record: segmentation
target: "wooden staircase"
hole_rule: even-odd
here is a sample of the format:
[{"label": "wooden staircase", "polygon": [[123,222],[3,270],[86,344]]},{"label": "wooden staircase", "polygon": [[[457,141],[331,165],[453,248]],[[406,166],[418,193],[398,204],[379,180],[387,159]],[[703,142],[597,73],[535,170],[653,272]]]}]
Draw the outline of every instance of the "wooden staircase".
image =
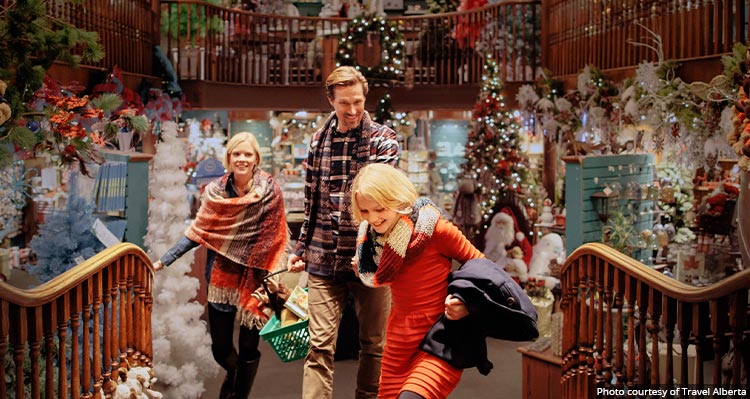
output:
[{"label": "wooden staircase", "polygon": [[562,306],[564,314],[562,353],[562,385],[564,398],[632,397],[633,388],[679,388],[674,398],[688,395],[682,388],[736,388],[748,390],[750,363],[748,316],[748,289],[750,285],[750,270],[744,270],[708,287],[695,287],[681,283],[602,244],[590,243],[580,247],[571,255],[562,270]]},{"label": "wooden staircase", "polygon": [[113,385],[118,368],[127,365],[150,365],[152,354],[151,316],[152,302],[153,272],[149,258],[140,248],[132,244],[124,243],[105,250],[43,285],[27,290],[22,290],[0,282],[0,359],[4,362],[0,372],[0,398],[104,398],[104,389]]}]

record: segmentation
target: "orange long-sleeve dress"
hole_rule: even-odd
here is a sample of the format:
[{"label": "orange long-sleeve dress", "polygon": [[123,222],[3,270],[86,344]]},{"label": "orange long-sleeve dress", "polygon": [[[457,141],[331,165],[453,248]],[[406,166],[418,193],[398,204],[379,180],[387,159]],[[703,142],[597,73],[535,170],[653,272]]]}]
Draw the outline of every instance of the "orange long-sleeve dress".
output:
[{"label": "orange long-sleeve dress", "polygon": [[448,279],[453,259],[463,263],[468,260],[484,256],[463,235],[456,226],[441,218],[436,225],[430,241],[418,257],[407,260],[391,284],[392,306],[386,329],[386,343],[383,356],[378,399],[397,398],[400,392],[405,390],[414,392],[428,399],[446,398],[459,382],[462,372],[439,359],[418,349],[419,344],[427,332],[445,311],[444,301],[447,295]]}]

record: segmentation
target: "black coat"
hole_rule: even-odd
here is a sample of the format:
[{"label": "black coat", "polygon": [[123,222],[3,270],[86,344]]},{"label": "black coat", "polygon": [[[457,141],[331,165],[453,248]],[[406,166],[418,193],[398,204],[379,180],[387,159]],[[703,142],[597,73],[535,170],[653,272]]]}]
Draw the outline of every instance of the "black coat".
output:
[{"label": "black coat", "polygon": [[458,270],[451,273],[449,280],[448,293],[462,300],[470,312],[468,316],[458,320],[449,320],[443,315],[428,332],[420,345],[420,349],[445,361],[454,367],[461,369],[476,367],[483,375],[487,375],[494,365],[487,359],[486,337],[515,341],[529,341],[538,337],[536,310],[527,295],[508,273],[488,259],[475,259],[467,262]]}]

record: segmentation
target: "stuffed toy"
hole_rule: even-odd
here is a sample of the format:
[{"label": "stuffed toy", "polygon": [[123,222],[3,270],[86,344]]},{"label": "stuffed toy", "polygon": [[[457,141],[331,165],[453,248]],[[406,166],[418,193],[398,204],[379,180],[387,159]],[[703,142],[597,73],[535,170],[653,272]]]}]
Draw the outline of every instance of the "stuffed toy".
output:
[{"label": "stuffed toy", "polygon": [[2,125],[10,119],[12,114],[11,109],[9,105],[6,101],[4,97],[7,88],[7,84],[4,81],[0,80],[0,126]]},{"label": "stuffed toy", "polygon": [[485,256],[507,271],[512,276],[520,282],[525,283],[528,279],[528,267],[532,254],[532,248],[526,236],[519,230],[517,221],[515,216],[509,207],[503,208],[493,216],[491,223],[485,234]]},{"label": "stuffed toy", "polygon": [[542,280],[545,282],[545,287],[549,288],[553,288],[559,283],[559,279],[555,278],[550,275],[550,263],[554,261],[561,266],[566,259],[565,250],[562,238],[559,234],[553,233],[548,233],[539,239],[533,248],[533,255],[530,262],[528,277],[534,277],[537,281]]}]

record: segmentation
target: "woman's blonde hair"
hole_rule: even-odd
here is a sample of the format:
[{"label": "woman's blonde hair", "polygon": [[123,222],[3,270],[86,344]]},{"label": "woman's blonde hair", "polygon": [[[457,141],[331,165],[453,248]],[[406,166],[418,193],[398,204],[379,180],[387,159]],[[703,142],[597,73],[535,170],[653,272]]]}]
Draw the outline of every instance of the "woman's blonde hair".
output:
[{"label": "woman's blonde hair", "polygon": [[245,142],[249,143],[256,156],[256,168],[260,166],[261,160],[260,148],[256,137],[252,133],[246,132],[240,132],[232,136],[229,140],[226,146],[226,153],[222,163],[228,172],[233,172],[232,166],[230,160],[231,153],[240,143]]},{"label": "woman's blonde hair", "polygon": [[360,208],[357,199],[357,194],[367,196],[384,207],[402,214],[410,213],[412,206],[418,198],[417,190],[405,174],[398,169],[388,164],[374,163],[366,166],[359,171],[354,180],[351,191],[353,211],[353,216],[358,222],[363,220],[360,213]]},{"label": "woman's blonde hair", "polygon": [[349,66],[342,66],[337,68],[329,74],[325,82],[326,94],[330,100],[334,100],[334,89],[337,87],[341,87],[352,86],[360,83],[362,86],[363,95],[366,96],[369,88],[367,80],[362,73],[353,67]]}]

